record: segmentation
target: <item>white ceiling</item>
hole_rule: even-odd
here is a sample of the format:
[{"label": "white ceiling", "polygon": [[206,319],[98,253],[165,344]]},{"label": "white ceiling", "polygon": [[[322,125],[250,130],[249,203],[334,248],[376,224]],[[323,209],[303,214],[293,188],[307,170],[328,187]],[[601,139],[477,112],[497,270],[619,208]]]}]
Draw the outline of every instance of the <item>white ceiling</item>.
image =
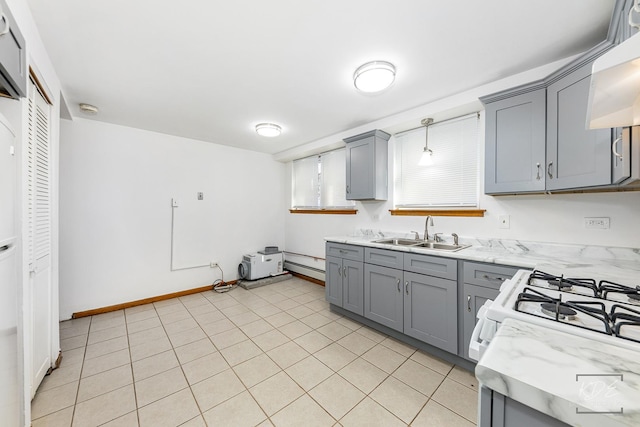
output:
[{"label": "white ceiling", "polygon": [[[204,0],[123,0],[101,1],[73,0],[27,0],[62,85],[73,116],[86,117],[77,109],[80,102],[93,104],[101,108],[97,120],[274,154],[474,87],[584,51],[605,38],[614,0],[538,0],[534,2],[495,0],[458,2],[441,0],[232,0],[228,1]],[[397,66],[397,80],[388,90],[376,95],[364,95],[353,89],[352,74],[359,65],[372,60],[388,60]],[[263,138],[254,133],[254,125],[263,121],[279,123],[284,131],[279,138]]]}]

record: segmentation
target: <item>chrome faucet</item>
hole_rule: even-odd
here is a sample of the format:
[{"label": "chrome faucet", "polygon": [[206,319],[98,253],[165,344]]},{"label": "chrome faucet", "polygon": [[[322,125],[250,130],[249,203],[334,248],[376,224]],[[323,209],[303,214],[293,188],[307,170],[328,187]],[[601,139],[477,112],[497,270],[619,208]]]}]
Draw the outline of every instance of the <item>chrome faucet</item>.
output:
[{"label": "chrome faucet", "polygon": [[429,225],[433,226],[434,225],[432,216],[430,215],[429,214],[426,218],[425,225],[424,239],[425,241],[429,241],[429,236],[428,229]]},{"label": "chrome faucet", "polygon": [[435,233],[434,236],[434,241],[437,242],[442,242],[443,240],[440,236],[444,233]]},{"label": "chrome faucet", "polygon": [[415,240],[419,240],[419,233],[416,231],[411,231],[411,233],[415,233]]},{"label": "chrome faucet", "polygon": [[454,240],[454,245],[458,246],[459,242],[459,236],[455,233],[453,233],[451,234]]}]

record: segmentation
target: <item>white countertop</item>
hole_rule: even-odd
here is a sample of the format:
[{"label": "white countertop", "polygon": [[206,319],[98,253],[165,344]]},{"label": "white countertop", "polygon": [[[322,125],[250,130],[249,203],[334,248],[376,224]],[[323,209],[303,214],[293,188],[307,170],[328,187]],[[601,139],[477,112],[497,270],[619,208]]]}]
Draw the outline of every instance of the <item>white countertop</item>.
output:
[{"label": "white countertop", "polygon": [[640,426],[640,356],[638,352],[608,344],[598,342],[512,319],[507,319],[502,324],[487,350],[476,366],[476,376],[483,385],[539,411],[550,415],[571,425],[588,427],[615,426]]},{"label": "white countertop", "polygon": [[[383,238],[379,236],[339,236],[335,237],[325,237],[326,241],[387,249],[406,252],[425,254],[464,260],[506,265],[530,269],[538,269],[551,274],[563,274],[567,277],[590,277],[596,280],[616,280],[629,285],[640,285],[640,249],[597,246],[575,245],[496,239],[486,239],[460,238],[460,244],[468,244],[472,246],[455,252],[377,243],[373,242]],[[392,235],[385,233],[385,237],[397,237],[412,238],[412,234]]]}]

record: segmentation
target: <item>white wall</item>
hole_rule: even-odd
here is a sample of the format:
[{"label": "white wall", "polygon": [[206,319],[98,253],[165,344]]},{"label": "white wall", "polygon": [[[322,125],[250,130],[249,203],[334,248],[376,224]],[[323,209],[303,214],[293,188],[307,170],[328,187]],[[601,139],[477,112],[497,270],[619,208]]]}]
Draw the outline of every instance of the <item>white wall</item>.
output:
[{"label": "white wall", "polygon": [[[500,196],[496,197],[480,194],[479,207],[486,210],[485,216],[480,218],[466,217],[435,217],[431,232],[442,232],[446,235],[454,232],[463,237],[496,238],[531,241],[640,248],[640,191],[609,193]],[[393,146],[395,142],[393,136],[389,142],[389,199],[385,202],[357,202],[358,215],[320,215],[286,214],[286,250],[316,256],[324,256],[324,236],[352,235],[356,229],[367,229],[407,233],[413,230],[419,231],[421,236],[425,227],[425,217],[391,216],[388,210],[393,209]],[[610,229],[604,230],[584,229],[584,217],[610,217]],[[481,141],[480,176],[480,188],[483,189],[484,163],[484,137]],[[499,229],[498,215],[510,215],[510,229]],[[290,207],[291,166],[289,161],[287,171],[288,205]],[[482,115],[480,123],[485,123]],[[479,132],[484,135],[484,128]]]},{"label": "white wall", "polygon": [[206,259],[218,261],[225,273],[225,281],[237,278],[237,267],[244,253],[257,251],[268,245],[284,246],[285,192],[283,187],[286,165],[275,161],[269,155],[131,128],[82,119],[61,120],[60,187],[60,318],[69,318],[72,313],[208,285],[221,276],[217,269],[199,268],[170,272],[171,197],[190,197],[201,191],[208,202],[213,201],[215,209],[209,224],[193,223],[194,230],[202,230],[203,238],[213,242],[211,253],[205,255]]}]

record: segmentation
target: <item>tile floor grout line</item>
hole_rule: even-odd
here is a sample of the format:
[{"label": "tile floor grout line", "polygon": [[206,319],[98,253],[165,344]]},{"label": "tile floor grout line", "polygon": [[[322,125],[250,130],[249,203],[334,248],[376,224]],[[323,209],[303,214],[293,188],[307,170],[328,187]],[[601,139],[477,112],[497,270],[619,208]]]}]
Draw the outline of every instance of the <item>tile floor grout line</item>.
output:
[{"label": "tile floor grout line", "polygon": [[[346,325],[345,323],[353,322],[349,318],[339,315],[330,311],[330,307],[322,299],[324,295],[315,288],[308,286],[303,286],[293,289],[298,285],[289,284],[286,288],[282,287],[271,289],[267,293],[266,288],[258,293],[240,290],[232,295],[230,294],[223,299],[218,297],[218,295],[209,297],[203,292],[194,297],[185,299],[176,298],[175,304],[167,304],[166,307],[179,304],[181,308],[161,316],[157,308],[154,303],[153,308],[165,335],[169,340],[170,347],[181,369],[182,375],[186,377],[182,362],[177,357],[177,349],[201,340],[209,343],[214,351],[219,353],[228,365],[228,369],[232,370],[234,376],[242,385],[244,390],[239,393],[246,391],[253,401],[262,411],[265,416],[267,414],[259,403],[258,403],[247,385],[242,379],[236,369],[241,365],[251,361],[265,354],[269,360],[277,366],[277,372],[261,380],[252,386],[253,387],[273,377],[281,372],[301,390],[302,394],[290,402],[270,416],[266,416],[267,421],[272,423],[272,417],[284,410],[300,399],[306,396],[334,420],[336,419],[321,405],[311,396],[310,392],[328,379],[326,378],[307,392],[286,370],[306,359],[310,356],[313,356],[315,361],[326,367],[331,373],[329,378],[336,374],[342,379],[365,395],[348,411],[339,419],[343,419],[364,401],[367,397],[391,414],[397,419],[404,423],[393,411],[377,401],[371,395],[403,366],[407,364],[408,359],[420,366],[421,369],[427,369],[443,376],[435,390],[430,396],[426,396],[421,392],[398,378],[394,377],[393,378],[417,393],[426,397],[426,401],[419,409],[410,422],[411,423],[424,411],[428,402],[432,400],[445,410],[468,421],[472,421],[455,411],[442,404],[435,401],[432,397],[443,385],[447,377],[453,381],[446,383],[460,385],[466,389],[477,393],[477,390],[472,387],[449,376],[455,370],[455,365],[452,364],[448,369],[445,375],[411,358],[419,351],[411,346],[412,350],[407,356],[396,351],[393,346],[389,336],[374,329],[362,326],[356,327],[354,330],[352,324]],[[403,358],[402,362],[389,373],[383,370],[385,376],[367,393],[365,393],[347,379],[341,371],[359,359],[367,363],[371,363],[362,356],[377,346],[380,346],[399,355]],[[237,331],[247,339],[240,342],[245,343],[248,341],[261,350],[255,355],[232,366],[231,365],[232,360],[228,358],[231,352],[225,357],[221,351],[241,343],[236,343],[221,349],[216,346],[212,339],[216,334],[210,334],[204,331],[203,325],[214,324],[222,320],[226,321],[233,326],[231,330]],[[178,347],[168,338],[167,325],[184,320],[194,321],[197,326],[187,329],[190,331],[194,331],[199,328],[206,335],[200,339],[182,343]],[[334,371],[318,358],[316,354],[335,343],[338,344],[338,348],[354,354],[355,358],[339,369]],[[292,343],[303,349],[307,355],[301,359],[283,369],[268,352]],[[347,341],[339,342],[356,332],[362,337],[369,339],[374,345],[361,354],[352,351],[346,347]],[[278,332],[286,341],[275,347],[271,348],[267,345],[268,350],[265,351],[255,340],[262,336],[274,332]],[[316,348],[312,345],[313,353],[296,341],[310,334],[321,334],[318,337],[322,336],[320,348]],[[337,324],[349,330],[346,334],[334,339],[335,334],[326,335],[318,330],[329,324]],[[298,337],[296,334],[282,334],[281,328],[297,321],[300,326],[305,325],[303,326],[309,330]],[[271,329],[254,336],[249,336],[251,329],[247,329],[246,326],[257,322],[265,322]],[[176,311],[180,311],[185,308],[184,319],[175,320],[165,323],[162,318]],[[192,386],[199,383],[191,384],[187,380],[187,385],[190,389],[192,397],[197,405],[199,415],[184,422],[189,422],[199,417],[204,418],[204,414],[196,398]],[[131,370],[133,365],[129,335],[129,325],[126,321],[128,316],[124,310],[125,328],[125,333],[129,350],[129,355]],[[265,318],[275,316],[280,315],[281,319],[286,320],[284,324],[274,325]],[[82,370],[84,370],[88,348],[88,341],[91,335],[88,333],[84,349],[82,363]],[[222,318],[212,321],[204,322],[208,313],[218,313]],[[261,310],[265,313],[269,313],[273,310],[278,310],[278,312],[263,316],[254,311],[264,307],[274,307]],[[324,316],[328,322],[318,326],[313,327],[324,320],[313,319],[309,318],[316,315]],[[379,337],[366,334],[367,329],[374,333],[379,334],[384,337],[378,341]],[[228,399],[215,405],[212,409],[225,402],[237,397],[238,393]],[[231,307],[239,307],[234,310],[226,310],[230,315],[225,314],[222,310]],[[137,392],[135,392],[135,399],[136,412],[138,412]],[[79,392],[79,387],[76,391],[76,397],[75,402],[77,403]],[[248,321],[246,320],[252,315],[257,319]],[[296,315],[291,315],[289,310],[294,310]],[[204,355],[192,360],[196,360],[208,356]],[[141,319],[130,324],[150,319]],[[176,315],[170,318],[178,318],[182,316]],[[140,360],[155,356],[155,354],[141,359]],[[155,374],[160,376],[167,371]],[[135,314],[144,312],[145,310],[135,312]],[[313,343],[313,335],[309,338]],[[294,290],[293,296],[289,290]],[[221,334],[228,331],[222,331],[217,334]],[[284,310],[276,304],[286,308]],[[235,317],[235,321],[231,320],[231,317]],[[135,391],[135,376],[134,378],[134,390]],[[303,321],[308,318],[308,323]],[[168,395],[182,391],[183,389]],[[275,304],[270,301],[277,301]],[[91,326],[90,320],[89,331]],[[284,316],[286,314],[291,317]],[[357,349],[360,347],[353,347]]]}]

